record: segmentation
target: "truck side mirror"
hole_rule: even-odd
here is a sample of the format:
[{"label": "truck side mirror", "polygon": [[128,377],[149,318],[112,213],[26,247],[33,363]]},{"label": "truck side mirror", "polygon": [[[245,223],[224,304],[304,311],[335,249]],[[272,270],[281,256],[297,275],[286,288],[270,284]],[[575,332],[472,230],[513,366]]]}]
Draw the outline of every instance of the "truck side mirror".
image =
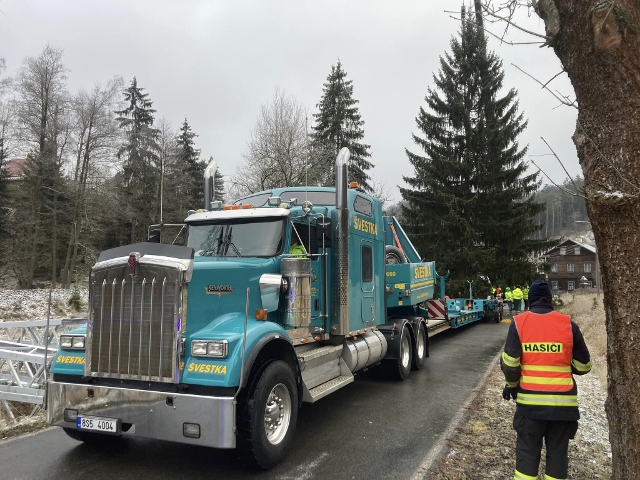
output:
[{"label": "truck side mirror", "polygon": [[318,248],[325,247],[331,247],[332,243],[332,222],[331,218],[327,217],[319,217],[316,222],[316,236],[317,244]]},{"label": "truck side mirror", "polygon": [[149,234],[147,242],[154,243],[160,243],[161,230],[159,229],[154,229],[149,232]]}]

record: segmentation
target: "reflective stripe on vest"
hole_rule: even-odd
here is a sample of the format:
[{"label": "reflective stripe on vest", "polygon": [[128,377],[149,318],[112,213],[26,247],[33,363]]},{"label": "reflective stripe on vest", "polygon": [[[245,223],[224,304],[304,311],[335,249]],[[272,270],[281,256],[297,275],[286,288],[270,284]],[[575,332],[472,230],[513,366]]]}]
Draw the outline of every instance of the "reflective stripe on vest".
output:
[{"label": "reflective stripe on vest", "polygon": [[522,346],[520,387],[525,390],[548,392],[566,392],[571,390],[574,385],[571,369],[573,338],[570,317],[556,312],[552,312],[545,314],[537,314],[530,312],[526,312],[514,318]]}]

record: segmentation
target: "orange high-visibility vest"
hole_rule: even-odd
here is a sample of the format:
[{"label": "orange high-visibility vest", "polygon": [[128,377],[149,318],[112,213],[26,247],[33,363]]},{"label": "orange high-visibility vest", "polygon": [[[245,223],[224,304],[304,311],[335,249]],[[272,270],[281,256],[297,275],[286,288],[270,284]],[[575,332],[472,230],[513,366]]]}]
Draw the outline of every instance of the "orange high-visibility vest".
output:
[{"label": "orange high-visibility vest", "polygon": [[570,316],[554,312],[543,314],[536,314],[529,311],[514,317],[515,323],[522,346],[520,389],[544,392],[567,392],[574,387],[571,366],[573,343],[573,337]]}]

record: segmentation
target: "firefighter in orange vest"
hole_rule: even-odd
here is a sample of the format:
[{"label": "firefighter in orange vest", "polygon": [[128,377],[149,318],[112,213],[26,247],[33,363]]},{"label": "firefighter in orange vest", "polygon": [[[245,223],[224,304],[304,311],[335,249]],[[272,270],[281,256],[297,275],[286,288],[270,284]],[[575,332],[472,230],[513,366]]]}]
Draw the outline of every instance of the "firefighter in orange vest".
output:
[{"label": "firefighter in orange vest", "polygon": [[568,479],[568,444],[577,431],[579,415],[576,384],[573,375],[583,375],[591,370],[590,355],[580,330],[570,317],[553,310],[551,290],[546,282],[536,280],[529,289],[530,310],[514,317],[514,321],[510,326],[500,364],[507,382],[502,397],[507,400],[513,398],[517,405],[513,425],[517,433],[515,480],[537,480],[543,439],[546,446],[546,460],[545,479]]}]

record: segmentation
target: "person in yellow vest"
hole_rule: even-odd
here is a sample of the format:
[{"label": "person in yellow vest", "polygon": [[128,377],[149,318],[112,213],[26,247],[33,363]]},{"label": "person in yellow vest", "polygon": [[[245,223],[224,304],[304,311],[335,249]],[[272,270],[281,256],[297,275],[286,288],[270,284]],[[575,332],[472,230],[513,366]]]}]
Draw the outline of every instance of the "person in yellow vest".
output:
[{"label": "person in yellow vest", "polygon": [[543,281],[535,281],[529,289],[530,311],[515,316],[509,328],[500,363],[506,382],[502,395],[505,400],[514,399],[517,405],[513,425],[517,434],[515,480],[537,480],[543,440],[546,447],[545,479],[559,480],[568,478],[568,444],[577,432],[580,415],[578,407],[577,387],[573,375],[584,375],[591,370],[590,354],[579,327],[572,321],[570,316],[555,312],[551,303],[552,295],[549,285]]},{"label": "person in yellow vest", "polygon": [[521,312],[522,308],[523,292],[519,285],[512,291],[512,294],[515,313],[518,314]]},{"label": "person in yellow vest", "polygon": [[291,246],[289,254],[296,257],[305,257],[307,254],[306,250],[303,245],[302,245],[296,240],[294,240],[294,242]]},{"label": "person in yellow vest", "polygon": [[523,289],[523,295],[524,307],[524,311],[528,311],[529,309],[529,296],[528,298],[529,290],[529,286],[527,285],[525,285]]},{"label": "person in yellow vest", "polygon": [[508,309],[508,315],[511,315],[513,306],[513,295],[511,291],[510,287],[506,287],[504,296],[507,303]]}]

